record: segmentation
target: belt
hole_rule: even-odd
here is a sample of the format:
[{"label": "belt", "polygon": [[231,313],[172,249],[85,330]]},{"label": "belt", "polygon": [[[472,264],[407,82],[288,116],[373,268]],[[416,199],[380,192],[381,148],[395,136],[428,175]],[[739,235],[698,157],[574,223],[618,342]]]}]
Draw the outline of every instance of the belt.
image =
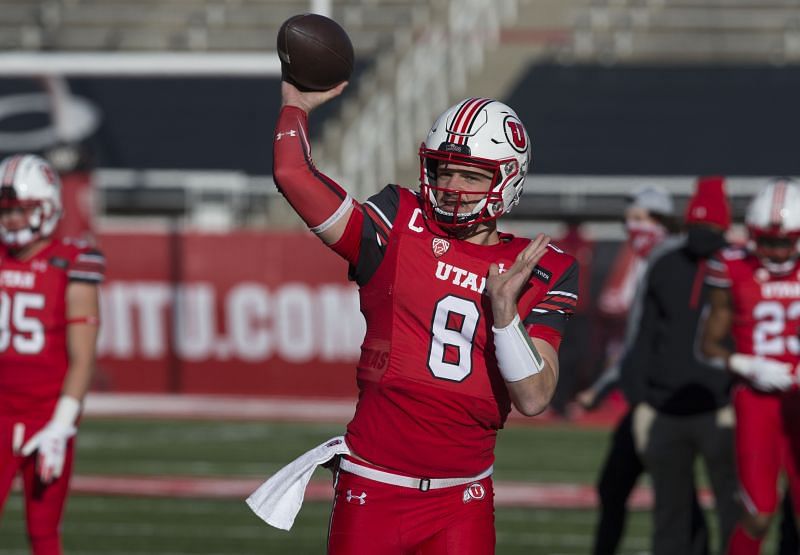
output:
[{"label": "belt", "polygon": [[365,466],[346,458],[342,458],[339,463],[339,469],[343,470],[352,474],[382,483],[425,491],[463,485],[478,481],[489,476],[493,473],[493,465],[476,476],[452,478],[417,478],[400,475]]}]

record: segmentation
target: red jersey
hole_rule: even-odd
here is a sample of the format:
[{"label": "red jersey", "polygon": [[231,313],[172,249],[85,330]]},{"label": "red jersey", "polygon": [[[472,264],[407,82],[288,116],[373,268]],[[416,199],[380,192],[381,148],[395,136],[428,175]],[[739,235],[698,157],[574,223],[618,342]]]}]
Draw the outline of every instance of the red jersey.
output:
[{"label": "red jersey", "polygon": [[736,351],[745,354],[765,356],[796,365],[800,360],[800,276],[800,263],[796,263],[795,268],[786,276],[774,277],[761,264],[757,256],[743,248],[731,248],[723,251],[709,262],[709,270],[706,280],[710,285],[730,289],[733,313],[732,333],[736,346]]},{"label": "red jersey", "polygon": [[[370,462],[408,475],[434,478],[478,475],[493,463],[496,434],[510,411],[509,395],[494,354],[491,305],[485,290],[485,281],[491,262],[508,269],[530,240],[502,234],[499,245],[478,245],[452,238],[423,216],[423,200],[410,190],[390,185],[361,205],[353,200],[346,191],[312,164],[307,136],[307,116],[302,110],[288,106],[282,109],[275,133],[273,174],[277,187],[313,231],[320,234],[352,208],[342,236],[331,248],[350,263],[350,277],[360,285],[360,302],[368,326],[356,375],[360,392],[354,419],[348,425],[346,439],[353,451]],[[532,336],[544,339],[558,349],[566,321],[574,311],[578,296],[578,269],[575,259],[551,245],[532,273],[519,301],[519,312]]]},{"label": "red jersey", "polygon": [[99,251],[82,244],[58,240],[54,240],[29,259],[19,260],[0,247],[0,417],[10,416],[16,418],[49,419],[59,397],[68,365],[66,330],[66,292],[69,282],[78,281],[96,284],[102,282],[104,270],[104,258]]},{"label": "red jersey", "polygon": [[[470,476],[480,473],[493,463],[496,434],[510,411],[509,395],[495,360],[490,302],[485,292],[485,281],[491,262],[508,269],[530,240],[502,234],[500,244],[488,246],[453,239],[423,217],[422,199],[408,189],[390,185],[356,209],[363,215],[357,263],[351,265],[351,276],[360,286],[361,309],[368,324],[358,368],[359,399],[354,419],[348,425],[346,440],[357,454],[378,465],[415,476],[436,477]],[[552,245],[534,270],[519,300],[519,310],[532,336],[545,339],[557,349],[566,320],[572,314],[577,301],[578,273],[576,260]]]}]

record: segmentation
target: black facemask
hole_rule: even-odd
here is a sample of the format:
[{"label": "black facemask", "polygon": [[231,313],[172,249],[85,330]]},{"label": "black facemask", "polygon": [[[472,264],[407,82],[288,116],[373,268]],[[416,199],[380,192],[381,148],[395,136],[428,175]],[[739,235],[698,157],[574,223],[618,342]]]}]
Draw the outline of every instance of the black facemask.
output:
[{"label": "black facemask", "polygon": [[688,236],[686,248],[689,253],[696,257],[703,258],[707,258],[715,252],[727,245],[723,232],[714,230],[704,226],[690,226],[688,230]]}]

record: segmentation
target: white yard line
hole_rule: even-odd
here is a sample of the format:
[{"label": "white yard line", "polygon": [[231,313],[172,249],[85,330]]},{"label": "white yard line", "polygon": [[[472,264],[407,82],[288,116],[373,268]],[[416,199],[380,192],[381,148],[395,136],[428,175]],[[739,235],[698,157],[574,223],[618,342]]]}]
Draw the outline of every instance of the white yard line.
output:
[{"label": "white yard line", "polygon": [[[87,397],[85,411],[86,417],[165,418],[229,420],[260,420],[335,423],[346,423],[353,417],[356,399],[257,397],[181,394],[93,393]],[[72,477],[71,489],[76,493],[102,495],[124,495],[150,497],[214,498],[245,498],[261,484],[259,479],[230,479],[179,477],[105,476],[77,476]],[[495,501],[498,506],[514,506],[518,507],[592,509],[597,506],[596,492],[591,485],[560,483],[495,482]],[[315,480],[310,483],[306,493],[306,500],[327,501],[331,499],[332,490],[330,481]],[[652,491],[646,486],[635,489],[629,505],[640,510],[652,507]],[[509,418],[514,422],[545,423],[562,421],[546,416],[530,420],[514,412]],[[576,422],[580,425],[607,425],[612,416]],[[708,491],[702,491],[701,496],[704,505],[709,506],[712,498]]]},{"label": "white yard line", "polygon": [[[261,479],[223,479],[176,477],[102,476],[77,475],[72,478],[71,488],[74,493],[100,495],[119,495],[149,497],[192,498],[246,498],[260,485]],[[495,504],[506,507],[592,509],[597,505],[596,493],[593,486],[559,483],[495,482]],[[332,482],[325,480],[313,480],[309,485],[304,498],[308,501],[329,501],[332,496]],[[649,509],[652,505],[652,491],[647,487],[640,487],[635,490],[629,505],[637,509]],[[701,496],[706,506],[712,501],[709,492],[704,491]]]},{"label": "white yard line", "polygon": [[87,417],[187,418],[206,419],[284,420],[288,421],[346,423],[352,418],[355,406],[355,399],[321,399],[272,397],[268,398],[206,395],[197,395],[90,393],[86,398],[85,413]]},{"label": "white yard line", "polygon": [[[87,396],[85,410],[86,417],[168,418],[228,420],[260,420],[331,423],[348,423],[354,414],[356,400],[344,398],[310,398],[264,397],[182,394],[103,393],[93,392]],[[580,426],[607,427],[617,420],[624,409],[620,407],[612,407],[607,410],[587,413],[570,422]],[[534,418],[526,418],[513,410],[509,417],[511,423],[542,424],[566,422],[547,412]]]}]

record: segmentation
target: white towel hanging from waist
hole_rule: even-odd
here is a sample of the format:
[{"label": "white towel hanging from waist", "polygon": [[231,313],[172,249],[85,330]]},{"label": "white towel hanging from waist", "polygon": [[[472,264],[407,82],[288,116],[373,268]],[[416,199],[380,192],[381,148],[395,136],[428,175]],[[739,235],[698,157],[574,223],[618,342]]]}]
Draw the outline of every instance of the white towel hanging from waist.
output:
[{"label": "white towel hanging from waist", "polygon": [[285,466],[272,476],[247,498],[246,503],[260,518],[270,525],[283,530],[290,530],[302,505],[305,490],[316,467],[327,462],[337,455],[351,454],[342,436],[336,436],[307,452]]}]

